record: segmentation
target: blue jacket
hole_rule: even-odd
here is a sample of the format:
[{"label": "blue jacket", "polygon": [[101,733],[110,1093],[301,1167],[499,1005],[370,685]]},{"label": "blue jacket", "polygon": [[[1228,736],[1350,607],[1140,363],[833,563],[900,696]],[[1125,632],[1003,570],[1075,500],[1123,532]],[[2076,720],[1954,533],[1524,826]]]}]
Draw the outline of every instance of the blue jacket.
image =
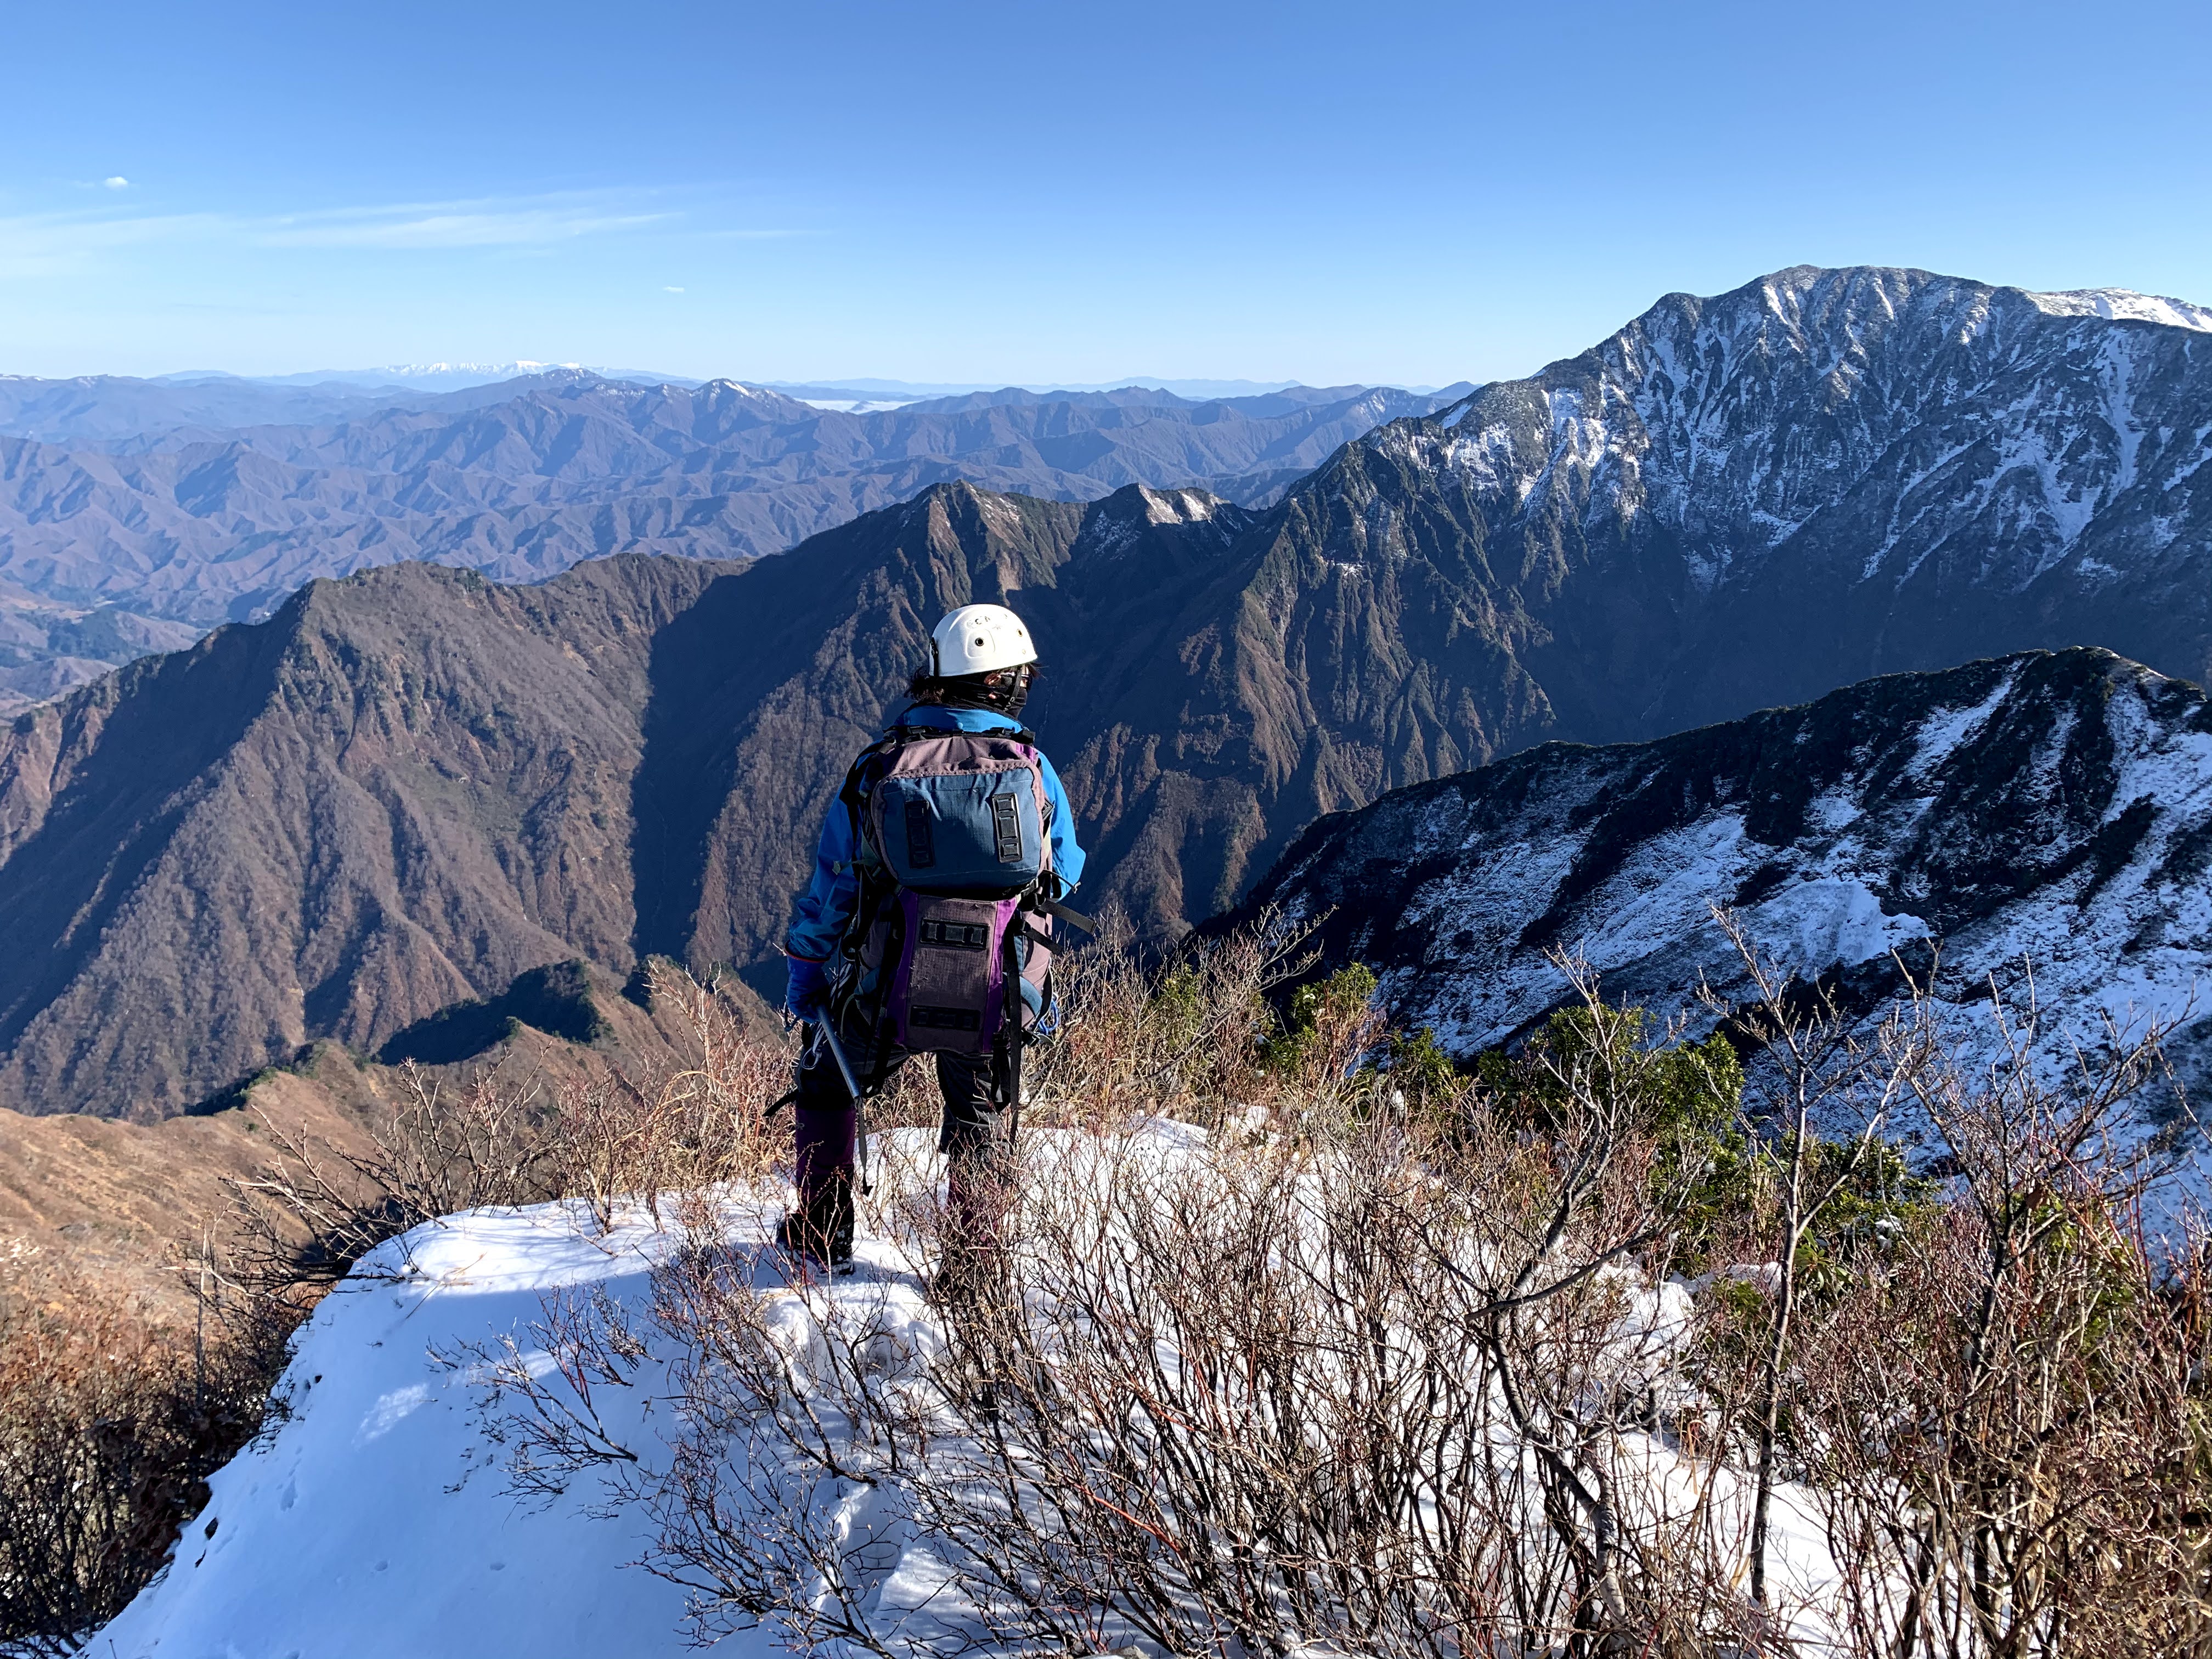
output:
[{"label": "blue jacket", "polygon": [[[823,823],[812,877],[798,900],[795,918],[786,936],[789,955],[818,962],[830,957],[856,908],[859,889],[851,815],[841,800],[832,805]],[[1040,751],[1042,781],[1052,810],[1050,836],[1053,868],[1066,890],[1073,890],[1081,878],[1086,856],[1076,839],[1072,811],[1055,769]],[[1019,728],[1019,721],[995,711],[922,706],[907,710],[902,723],[974,732]]]}]

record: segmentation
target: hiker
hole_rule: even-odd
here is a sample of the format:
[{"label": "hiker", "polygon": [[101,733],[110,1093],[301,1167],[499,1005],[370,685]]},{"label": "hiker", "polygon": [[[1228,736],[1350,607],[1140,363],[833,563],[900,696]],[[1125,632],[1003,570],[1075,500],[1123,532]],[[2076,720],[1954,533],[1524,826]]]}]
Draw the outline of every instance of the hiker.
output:
[{"label": "hiker", "polygon": [[[798,1206],[778,1228],[778,1245],[830,1273],[851,1271],[860,1110],[915,1053],[933,1053],[945,1106],[939,1147],[950,1159],[942,1287],[988,1269],[1006,1200],[1003,1187],[1020,1103],[1021,1050],[1050,1020],[1049,960],[1054,919],[1083,921],[1059,902],[1081,878],[1085,859],[1060,780],[1018,718],[1040,669],[1028,629],[1010,609],[982,603],[953,609],[933,629],[931,665],[909,680],[910,705],[855,762],[823,825],[813,872],[787,937],[788,1014],[813,1025],[793,1090]],[[855,1102],[822,1030],[833,1026],[863,1101]]]}]

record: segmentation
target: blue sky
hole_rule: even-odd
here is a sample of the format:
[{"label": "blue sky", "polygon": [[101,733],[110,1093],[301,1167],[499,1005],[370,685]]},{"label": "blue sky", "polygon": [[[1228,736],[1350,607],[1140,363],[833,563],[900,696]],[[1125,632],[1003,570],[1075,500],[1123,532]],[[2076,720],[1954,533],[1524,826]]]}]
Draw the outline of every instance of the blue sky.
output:
[{"label": "blue sky", "polygon": [[1085,382],[1129,375],[1438,383],[1517,374],[1592,343],[1669,289],[1716,293],[1790,263],[1910,264],[2036,288],[2121,285],[2212,303],[2212,142],[2203,32],[2180,11],[2110,14],[2029,4],[1676,5],[929,4],[238,4],[10,7],[0,136],[0,373],[283,372],[416,361],[535,358],[746,378]]}]

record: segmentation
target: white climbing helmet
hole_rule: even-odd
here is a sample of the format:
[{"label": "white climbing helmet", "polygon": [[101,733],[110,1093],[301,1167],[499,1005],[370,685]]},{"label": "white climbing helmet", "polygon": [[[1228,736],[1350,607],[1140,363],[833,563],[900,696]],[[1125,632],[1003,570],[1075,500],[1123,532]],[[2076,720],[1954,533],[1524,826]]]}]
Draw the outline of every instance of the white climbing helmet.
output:
[{"label": "white climbing helmet", "polygon": [[955,609],[945,615],[933,630],[933,673],[945,678],[984,672],[1036,661],[1037,654],[1025,625],[1010,609],[992,604],[973,604]]}]

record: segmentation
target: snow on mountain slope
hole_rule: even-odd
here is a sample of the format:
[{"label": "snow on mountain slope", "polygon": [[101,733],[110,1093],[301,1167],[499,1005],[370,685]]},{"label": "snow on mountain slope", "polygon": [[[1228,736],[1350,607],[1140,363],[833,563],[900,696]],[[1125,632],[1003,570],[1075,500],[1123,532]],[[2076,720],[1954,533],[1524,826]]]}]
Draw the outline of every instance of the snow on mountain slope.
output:
[{"label": "snow on mountain slope", "polygon": [[1525,380],[1490,384],[1437,415],[1398,420],[1352,446],[1292,492],[1284,533],[1302,552],[1401,584],[1425,564],[1446,573],[1461,629],[1489,635],[1534,680],[1540,699],[1510,686],[1480,711],[1485,731],[1632,740],[1809,697],[1876,673],[1935,668],[2025,647],[2097,644],[2200,682],[2212,671],[2212,313],[2113,291],[2045,296],[1919,270],[1798,267],[1712,298],[1673,294],[1595,347]]},{"label": "snow on mountain slope", "polygon": [[[2017,587],[2031,582],[2142,478],[2147,432],[2180,485],[2207,457],[2203,434],[2159,429],[2173,366],[2197,368],[2186,413],[2204,414],[2199,343],[2101,325],[2119,318],[2205,329],[2212,313],[2115,290],[2043,296],[1912,271],[1794,269],[1712,301],[1672,295],[1593,351],[1525,382],[1486,388],[1451,414],[1443,459],[1475,482],[1509,492],[1521,511],[1573,514],[1588,526],[1650,515],[1682,536],[1693,574],[1705,586],[1811,529],[1795,552],[1823,555],[1843,526],[1819,520],[1841,512],[1855,539],[1870,508],[1882,532],[1863,559],[1862,577],[1901,582],[1946,539],[1972,526],[1985,533],[1978,579]],[[1524,404],[1501,423],[1484,404]],[[1531,413],[1545,422],[1540,433],[1522,429]]]},{"label": "snow on mountain slope", "polygon": [[[2101,1021],[2180,1020],[2172,1056],[2194,1093],[2212,1084],[2212,710],[2204,691],[2101,651],[2080,649],[1977,662],[1947,672],[1879,678],[1819,700],[1635,746],[1547,745],[1488,767],[1395,792],[1359,811],[1320,819],[1257,886],[1251,904],[1281,904],[1293,919],[1331,912],[1323,932],[1329,958],[1375,964],[1392,1011],[1462,1054],[1516,1038],[1559,1003],[1568,989],[1548,951],[1583,951],[1611,997],[1695,1018],[1698,985],[1741,996],[1745,975],[1710,912],[1716,903],[1736,908],[1763,951],[1802,975],[1835,975],[1850,1004],[1872,1018],[1904,985],[1893,950],[1918,970],[1941,940],[1940,997],[1967,1042],[1987,1045],[1983,1001],[1993,977],[2018,1006],[2033,989],[2047,1012],[2046,1052],[2101,1042]],[[2164,1127],[2171,1103],[2152,1102],[2140,1129]]]},{"label": "snow on mountain slope", "polygon": [[2028,298],[2040,309],[2055,315],[2094,315],[2109,319],[2125,319],[2212,331],[2212,309],[2166,296],[2150,295],[2124,289],[2098,289],[2045,293],[2029,292]]}]

